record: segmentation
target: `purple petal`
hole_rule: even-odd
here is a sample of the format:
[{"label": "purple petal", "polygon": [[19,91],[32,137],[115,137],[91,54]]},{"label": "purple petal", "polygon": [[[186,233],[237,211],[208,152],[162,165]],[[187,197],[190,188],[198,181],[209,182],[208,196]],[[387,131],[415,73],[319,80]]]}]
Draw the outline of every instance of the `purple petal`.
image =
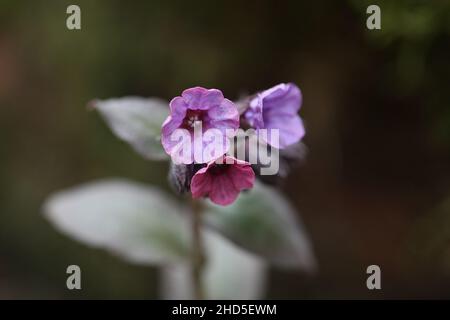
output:
[{"label": "purple petal", "polygon": [[181,125],[186,114],[187,109],[187,105],[181,97],[176,97],[170,101],[170,115],[167,117],[162,126],[162,136],[169,136],[176,129]]},{"label": "purple petal", "polygon": [[216,89],[207,89],[200,87],[195,87],[183,91],[182,96],[189,109],[196,110],[206,110],[212,108],[210,107],[218,106],[223,102],[224,97],[221,91]]},{"label": "purple petal", "polygon": [[220,105],[210,108],[208,112],[208,118],[209,116],[208,123],[209,127],[213,127],[223,131],[227,129],[237,129],[239,126],[239,113],[234,103],[227,99],[223,99]]},{"label": "purple petal", "polygon": [[302,101],[302,97],[300,89],[294,84],[290,83],[286,84],[280,84],[267,90],[263,91],[260,95],[263,102],[263,111],[264,119],[266,119],[266,113],[271,112],[278,112],[283,114],[290,115],[297,114],[300,108]]},{"label": "purple petal", "polygon": [[[291,116],[278,115],[271,118],[266,124],[266,129],[268,129],[268,137],[269,138],[265,139],[267,143],[276,148],[280,148],[281,149],[298,142],[304,137],[305,131],[301,118],[297,115]],[[279,129],[279,141],[273,137],[270,133],[270,129]]]},{"label": "purple petal", "polygon": [[188,106],[184,99],[183,98],[178,96],[172,99],[169,105],[170,105],[170,113],[173,118],[180,119],[182,120],[185,117]]},{"label": "purple petal", "polygon": [[[284,148],[291,144],[297,143],[304,136],[305,132],[302,122],[298,114],[302,101],[302,95],[300,89],[293,83],[284,84],[282,83],[259,93],[250,101],[250,105],[245,115],[248,122],[252,127],[259,129],[268,129],[267,136],[262,135],[263,140],[272,146],[278,148]],[[270,129],[275,129],[279,130],[279,136],[272,135]]]},{"label": "purple petal", "polygon": [[[216,89],[207,89],[200,87],[196,87],[184,90],[182,96],[174,98],[170,104],[170,115],[165,121],[162,127],[162,132],[161,141],[166,152],[171,155],[174,162],[187,164],[192,162],[201,163],[206,163],[226,153],[229,147],[228,137],[224,134],[228,133],[227,129],[232,129],[232,134],[239,126],[239,114],[235,105],[227,99],[225,99],[221,91]],[[190,146],[180,145],[178,136],[172,137],[178,129],[186,130],[188,133],[182,135],[186,136],[191,135],[191,140],[185,140]],[[210,138],[205,139],[203,134],[210,129],[215,129],[222,134],[220,139],[211,140]],[[203,135],[200,142],[198,137],[193,138],[194,126],[198,129],[201,122]],[[205,147],[211,147],[216,146],[219,148],[213,153],[204,151]],[[188,153],[185,147],[188,147]]]},{"label": "purple petal", "polygon": [[230,147],[230,142],[228,137],[224,135],[221,131],[215,128],[212,128],[203,134],[202,139],[203,150],[202,151],[202,161],[196,161],[199,163],[208,163],[213,160],[217,159],[227,153]]},{"label": "purple petal", "polygon": [[245,113],[245,118],[249,125],[255,128],[263,128],[264,126],[263,113],[263,101],[262,97],[259,94],[250,101],[248,110]]},{"label": "purple petal", "polygon": [[173,162],[177,164],[189,164],[193,162],[193,139],[192,135],[187,129],[177,128],[169,134],[163,134],[161,137],[161,142],[165,151],[171,156]]}]

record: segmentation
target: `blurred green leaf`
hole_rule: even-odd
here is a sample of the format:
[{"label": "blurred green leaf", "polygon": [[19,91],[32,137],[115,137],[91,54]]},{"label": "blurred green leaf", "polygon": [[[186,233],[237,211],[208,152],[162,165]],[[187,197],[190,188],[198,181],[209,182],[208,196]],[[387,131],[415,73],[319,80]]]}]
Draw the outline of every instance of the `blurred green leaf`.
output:
[{"label": "blurred green leaf", "polygon": [[[264,261],[259,258],[240,249],[221,236],[208,230],[204,230],[203,234],[207,258],[203,282],[207,299],[259,299],[263,298],[266,285],[267,270]],[[160,269],[161,273],[161,285],[160,283],[161,296],[166,299],[193,299],[192,292],[193,292],[192,283],[190,277],[190,267],[186,264],[178,264],[164,267]]]},{"label": "blurred green leaf", "polygon": [[205,217],[207,225],[218,231],[231,240],[242,247],[259,255],[280,266],[301,268],[307,271],[314,271],[316,262],[309,239],[303,227],[296,218],[296,213],[287,200],[275,189],[256,183],[254,188],[247,192],[241,194],[237,201],[231,205],[226,207],[218,206],[208,202],[207,207],[207,213]]},{"label": "blurred green leaf", "polygon": [[163,100],[156,98],[124,97],[122,98],[116,98],[105,100],[96,100],[91,103],[93,107],[98,110],[112,130],[119,138],[129,143],[133,148],[137,152],[147,159],[152,160],[160,160],[169,159],[163,148],[160,141],[161,127],[169,112],[169,104]]},{"label": "blurred green leaf", "polygon": [[156,188],[147,186],[118,179],[109,179],[83,185],[56,193],[48,198],[44,205],[44,212],[49,221],[62,232],[81,242],[92,246],[109,250],[114,254],[118,255],[129,261],[140,264],[162,264],[176,262],[188,257],[190,252],[188,227],[184,216],[180,214],[181,210],[173,199]]}]

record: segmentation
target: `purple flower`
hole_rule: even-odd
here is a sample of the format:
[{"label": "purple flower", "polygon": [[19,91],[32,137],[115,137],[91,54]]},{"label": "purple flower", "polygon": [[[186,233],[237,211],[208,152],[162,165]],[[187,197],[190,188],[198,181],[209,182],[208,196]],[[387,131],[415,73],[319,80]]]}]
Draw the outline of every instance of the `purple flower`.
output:
[{"label": "purple flower", "polygon": [[170,114],[163,124],[161,141],[165,150],[172,158],[173,162],[187,164],[194,163],[206,163],[221,156],[226,153],[229,147],[229,140],[227,136],[230,132],[235,132],[239,125],[239,115],[236,107],[233,102],[225,98],[220,90],[216,89],[207,89],[200,87],[195,87],[183,91],[182,95],[174,98],[170,103]]},{"label": "purple flower", "polygon": [[229,156],[224,156],[222,159],[223,164],[218,164],[217,161],[212,161],[205,167],[196,172],[191,181],[190,187],[193,198],[198,198],[208,196],[214,203],[225,206],[230,204],[236,200],[240,192],[245,189],[249,189],[253,187],[255,179],[255,175],[253,170],[248,162],[242,161]]},{"label": "purple flower", "polygon": [[[300,89],[293,83],[284,84],[282,83],[264,91],[258,93],[251,98],[248,109],[244,112],[244,118],[250,126],[256,129],[268,129],[267,137],[261,136],[265,141],[272,146],[281,149],[298,142],[304,136],[305,132],[303,124],[298,114],[302,101],[302,95]],[[279,140],[272,134],[270,129],[279,129]]]}]

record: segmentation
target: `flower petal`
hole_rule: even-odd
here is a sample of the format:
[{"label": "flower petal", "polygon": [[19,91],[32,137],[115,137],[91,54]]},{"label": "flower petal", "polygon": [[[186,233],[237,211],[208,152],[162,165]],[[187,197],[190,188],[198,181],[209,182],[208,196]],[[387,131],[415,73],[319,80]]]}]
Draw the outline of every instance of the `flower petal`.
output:
[{"label": "flower petal", "polygon": [[221,91],[216,89],[207,89],[200,87],[196,87],[188,89],[183,91],[182,96],[189,109],[196,110],[207,110],[213,106],[217,106],[221,104],[224,98],[224,97]]},{"label": "flower petal", "polygon": [[165,151],[171,156],[173,162],[177,164],[192,164],[194,156],[193,142],[193,137],[191,133],[187,130],[182,128],[178,128],[169,134],[162,133],[161,142],[163,146]]},{"label": "flower petal", "polygon": [[195,161],[201,163],[208,163],[217,159],[227,153],[230,147],[230,141],[229,137],[225,136],[221,131],[215,128],[213,128],[203,133],[202,139],[203,147],[201,157],[202,155],[201,161]]},{"label": "flower petal", "polygon": [[263,100],[262,98],[259,94],[251,100],[250,101],[248,110],[244,113],[245,118],[249,124],[251,126],[255,128],[263,128],[264,126],[263,113]]},{"label": "flower petal", "polygon": [[207,172],[208,167],[203,167],[205,168],[200,169],[192,178],[190,187],[193,198],[200,198],[208,195],[211,189],[212,180],[210,175]]},{"label": "flower petal", "polygon": [[211,201],[215,203],[223,206],[228,205],[232,203],[236,200],[238,196],[240,191],[235,188],[233,181],[228,174],[224,174],[213,177],[215,178],[212,184],[212,188],[209,194]]},{"label": "flower petal", "polygon": [[[302,139],[305,134],[304,124],[299,116],[286,116],[278,115],[278,116],[271,118],[269,122],[266,123],[266,128],[269,129],[267,136],[267,139],[262,139],[264,140],[273,147],[281,149],[298,142]],[[279,140],[274,138],[271,134],[270,129],[279,129]]]},{"label": "flower petal", "polygon": [[[162,125],[162,138],[168,138],[176,129],[180,127],[186,114],[187,109],[187,105],[181,97],[176,97],[170,101],[170,115],[166,119]],[[164,142],[163,145],[164,147]]]},{"label": "flower petal", "polygon": [[[200,87],[195,87],[183,91],[182,96],[174,98],[170,104],[171,113],[162,126],[162,135],[161,140],[165,151],[172,156],[172,160],[178,164],[189,164],[193,162],[200,163],[206,163],[221,156],[226,153],[229,147],[229,139],[234,136],[239,125],[239,113],[234,103],[224,97],[221,91],[217,89],[207,89]],[[186,130],[193,139],[181,141],[183,145],[189,143],[189,153],[185,148],[187,146],[180,145],[180,136],[177,132],[177,129]],[[213,139],[212,136],[217,136],[216,133],[206,134],[210,129],[215,129],[220,135],[220,139]],[[182,134],[182,136],[190,136],[187,134]],[[188,110],[195,110],[192,112],[188,112]],[[214,147],[219,147],[212,150],[210,150]],[[231,128],[231,133],[227,130]]]},{"label": "flower petal", "polygon": [[209,121],[209,125],[213,127],[221,130],[230,129],[237,129],[239,126],[239,113],[234,103],[227,99],[223,99],[220,105],[213,107],[208,111]]},{"label": "flower petal", "polygon": [[249,164],[246,164],[242,165],[236,164],[229,170],[230,174],[230,176],[236,189],[240,191],[245,189],[249,189],[253,187],[255,179],[255,175],[253,170]]},{"label": "flower petal", "polygon": [[169,105],[170,105],[170,113],[173,118],[179,120],[183,120],[184,116],[185,117],[188,106],[186,102],[185,102],[183,98],[178,96],[172,99]]},{"label": "flower petal", "polygon": [[263,101],[263,114],[265,119],[268,112],[278,112],[282,114],[290,115],[297,114],[300,108],[302,101],[302,97],[300,89],[296,85],[292,83],[286,84],[280,84],[270,89],[264,91],[260,94]]}]

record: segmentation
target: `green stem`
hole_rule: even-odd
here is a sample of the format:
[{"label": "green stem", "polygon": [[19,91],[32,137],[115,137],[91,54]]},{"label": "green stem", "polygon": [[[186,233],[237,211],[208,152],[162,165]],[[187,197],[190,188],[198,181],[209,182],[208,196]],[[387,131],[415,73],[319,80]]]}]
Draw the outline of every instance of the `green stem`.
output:
[{"label": "green stem", "polygon": [[192,210],[192,278],[194,299],[201,300],[205,298],[203,284],[202,282],[204,265],[204,254],[203,239],[201,231],[202,208],[200,202],[196,200],[192,200],[191,204]]}]

